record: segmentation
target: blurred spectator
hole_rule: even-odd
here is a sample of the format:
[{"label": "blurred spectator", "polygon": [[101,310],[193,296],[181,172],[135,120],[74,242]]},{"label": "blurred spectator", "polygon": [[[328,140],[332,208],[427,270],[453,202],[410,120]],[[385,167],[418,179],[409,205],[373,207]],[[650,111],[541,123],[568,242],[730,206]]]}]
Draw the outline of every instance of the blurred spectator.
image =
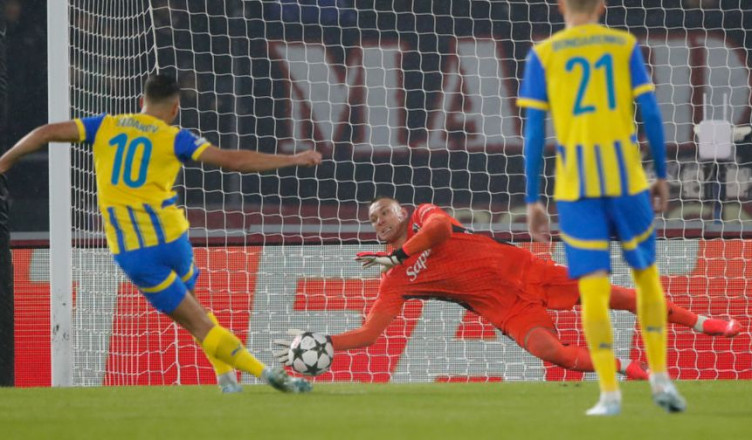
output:
[{"label": "blurred spectator", "polygon": [[6,7],[8,80],[10,85],[8,95],[8,106],[10,115],[8,140],[11,145],[31,129],[46,122],[47,117],[46,92],[47,77],[46,72],[46,30],[45,13],[38,13],[45,10],[45,0],[7,0]]},{"label": "blurred spectator", "polygon": [[[6,45],[8,86],[7,103],[8,107],[7,140],[9,146],[14,144],[27,132],[37,126],[47,122],[46,12],[46,0],[6,0],[5,18],[7,26]],[[48,226],[48,186],[46,161],[35,161],[31,159],[9,173],[8,184],[11,200],[10,222],[12,231],[31,231],[46,230]],[[42,152],[36,155],[46,155]]]}]

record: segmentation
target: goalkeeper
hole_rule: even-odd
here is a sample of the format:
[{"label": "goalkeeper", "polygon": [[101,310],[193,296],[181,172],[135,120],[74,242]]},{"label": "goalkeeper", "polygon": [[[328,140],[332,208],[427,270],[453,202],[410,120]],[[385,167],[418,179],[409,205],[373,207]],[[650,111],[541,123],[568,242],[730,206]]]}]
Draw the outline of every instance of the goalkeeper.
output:
[{"label": "goalkeeper", "polygon": [[[430,204],[419,205],[412,215],[394,199],[380,196],[369,206],[369,218],[378,238],[396,250],[390,253],[360,252],[356,258],[366,268],[378,265],[383,272],[377,298],[361,328],[330,336],[335,350],[352,349],[372,345],[400,311],[406,299],[435,299],[457,303],[485,318],[527,351],[541,359],[570,370],[592,372],[594,368],[587,348],[563,344],[558,338],[556,328],[546,309],[569,310],[579,302],[578,282],[568,278],[566,267],[536,257],[530,251],[480,235],[472,233],[438,207]],[[741,327],[736,320],[727,321],[699,316],[668,301],[668,320],[706,334],[731,337],[739,333]],[[610,308],[635,312],[637,299],[634,290],[613,285]],[[629,378],[645,380],[649,377],[641,362],[617,359],[617,369]],[[287,349],[274,352],[278,360],[287,364]]]},{"label": "goalkeeper", "polygon": [[202,348],[214,368],[223,392],[241,391],[234,368],[264,380],[278,390],[288,392],[305,392],[311,389],[310,382],[291,378],[280,368],[270,369],[254,357],[237,337],[219,324],[213,314],[205,310],[196,299],[193,291],[199,273],[193,262],[193,252],[188,236],[189,225],[182,210],[177,205],[177,197],[172,188],[183,163],[192,160],[238,172],[260,172],[290,166],[313,166],[321,162],[321,154],[311,150],[292,155],[274,155],[242,150],[238,151],[221,150],[186,130],[171,126],[179,111],[180,90],[176,79],[166,75],[152,75],[145,81],[141,113],[114,115],[105,114],[41,126],[32,131],[0,158],[0,174],[7,172],[19,158],[37,150],[49,142],[82,142],[92,146],[97,186],[97,193],[108,246],[116,262],[152,305],[191,333]]}]

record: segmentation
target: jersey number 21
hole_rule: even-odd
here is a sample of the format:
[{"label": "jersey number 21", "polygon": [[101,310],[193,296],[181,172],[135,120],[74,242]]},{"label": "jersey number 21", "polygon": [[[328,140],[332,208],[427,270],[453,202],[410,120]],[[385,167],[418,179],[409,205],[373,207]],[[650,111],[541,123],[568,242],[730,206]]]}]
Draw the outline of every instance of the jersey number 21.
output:
[{"label": "jersey number 21", "polygon": [[602,56],[592,65],[585,57],[574,57],[569,59],[565,66],[566,72],[571,72],[579,65],[581,72],[581,77],[573,109],[574,116],[595,112],[596,108],[595,105],[584,105],[582,102],[588,88],[591,76],[591,70],[599,70],[603,69],[605,75],[609,110],[614,110],[616,106],[615,97],[613,66],[613,57],[609,52]]}]

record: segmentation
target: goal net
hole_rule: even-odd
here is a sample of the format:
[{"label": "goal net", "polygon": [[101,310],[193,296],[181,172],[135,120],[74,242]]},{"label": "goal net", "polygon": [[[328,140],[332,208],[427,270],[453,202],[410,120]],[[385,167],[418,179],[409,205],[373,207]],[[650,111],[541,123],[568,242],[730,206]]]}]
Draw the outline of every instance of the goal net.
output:
[{"label": "goal net", "polygon": [[[399,2],[367,2],[355,0],[116,0],[70,0],[69,7],[71,117],[137,111],[141,85],[149,72],[175,73],[184,89],[178,123],[223,148],[288,154],[314,147],[326,157],[316,169],[289,169],[263,174],[239,174],[190,163],[178,180],[178,193],[192,226],[190,233],[201,274],[195,294],[263,361],[272,364],[271,340],[285,336],[288,327],[334,334],[360,326],[378,291],[378,271],[361,269],[352,259],[357,251],[381,249],[367,221],[367,203],[377,194],[393,196],[409,207],[428,202],[442,207],[475,231],[515,241],[544,256],[563,262],[561,243],[531,246],[524,234],[524,183],[520,113],[515,105],[524,58],[532,44],[564,26],[553,2],[459,0]],[[751,149],[743,128],[751,122],[752,10],[743,1],[609,1],[605,22],[635,32],[643,46],[665,122],[671,191],[670,210],[659,219],[658,262],[669,299],[699,314],[738,319],[746,330],[734,339],[712,338],[679,326],[670,327],[669,352],[671,374],[683,379],[752,378],[752,344],[748,330],[752,273]],[[74,385],[101,385],[215,383],[212,369],[189,335],[152,310],[114,265],[104,245],[89,148],[73,147],[73,262],[74,296],[72,344]],[[475,315],[452,303],[409,301],[399,319],[368,349],[337,353],[332,370],[316,380],[383,382],[578,380],[592,376],[563,371],[533,357]],[[694,129],[704,120],[728,121],[737,134],[732,153],[700,154]],[[623,358],[645,358],[633,314],[613,311],[616,356]],[[577,311],[551,312],[564,343],[585,345]],[[629,270],[616,257],[612,282],[630,286]],[[552,194],[551,155],[546,158],[545,193]],[[645,167],[652,174],[648,152]]]}]

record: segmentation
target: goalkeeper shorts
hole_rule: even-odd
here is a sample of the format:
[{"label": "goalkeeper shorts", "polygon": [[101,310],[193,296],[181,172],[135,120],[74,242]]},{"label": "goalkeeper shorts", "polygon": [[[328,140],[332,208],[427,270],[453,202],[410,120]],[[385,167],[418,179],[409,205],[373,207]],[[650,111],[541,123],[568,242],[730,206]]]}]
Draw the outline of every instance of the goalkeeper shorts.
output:
[{"label": "goalkeeper shorts", "polygon": [[610,241],[612,237],[621,242],[622,254],[628,265],[634,269],[644,269],[655,263],[655,232],[653,226],[654,215],[648,190],[635,195],[616,197],[584,198],[576,201],[557,201],[561,235],[565,248],[570,277],[578,278],[600,270],[611,272],[610,249]]},{"label": "goalkeeper shorts", "polygon": [[194,264],[192,247],[186,233],[176,240],[171,242],[155,246],[142,248],[113,255],[114,259],[130,280],[156,309],[167,314],[171,313],[180,303],[188,292],[194,288],[199,272]]},{"label": "goalkeeper shorts", "polygon": [[525,284],[521,297],[531,302],[542,303],[548,310],[570,310],[579,303],[579,281],[569,278],[567,266],[560,265],[553,261],[536,258],[525,274]]}]

